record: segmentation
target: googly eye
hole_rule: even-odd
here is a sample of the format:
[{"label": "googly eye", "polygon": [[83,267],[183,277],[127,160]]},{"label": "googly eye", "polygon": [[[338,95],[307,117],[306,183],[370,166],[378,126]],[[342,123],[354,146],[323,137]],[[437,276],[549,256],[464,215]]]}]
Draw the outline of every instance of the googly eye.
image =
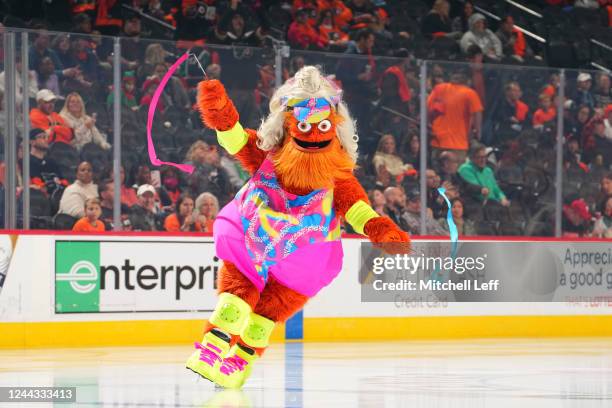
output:
[{"label": "googly eye", "polygon": [[328,120],[322,120],[318,125],[318,129],[322,132],[326,132],[330,130],[331,126],[331,122]]},{"label": "googly eye", "polygon": [[298,122],[297,127],[300,132],[305,133],[309,132],[311,129],[311,124],[307,122]]}]

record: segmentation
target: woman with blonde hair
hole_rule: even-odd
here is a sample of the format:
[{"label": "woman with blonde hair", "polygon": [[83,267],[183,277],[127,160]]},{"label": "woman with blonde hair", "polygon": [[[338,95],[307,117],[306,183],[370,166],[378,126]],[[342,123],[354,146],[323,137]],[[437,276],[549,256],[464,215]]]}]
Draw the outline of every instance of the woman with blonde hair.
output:
[{"label": "woman with blonde hair", "polygon": [[66,98],[64,106],[60,112],[60,116],[64,119],[69,127],[73,129],[74,137],[72,144],[76,149],[81,150],[83,146],[89,143],[94,143],[107,151],[111,146],[106,139],[106,135],[102,134],[95,125],[96,122],[95,113],[93,117],[86,114],[84,103],[80,95],[76,92],[72,92]]},{"label": "woman with blonde hair", "polygon": [[377,149],[372,160],[375,171],[378,177],[383,173],[388,173],[393,177],[402,177],[409,174],[415,170],[411,164],[405,164],[396,152],[396,145],[394,136],[391,134],[384,134],[379,141]]},{"label": "woman with blonde hair", "polygon": [[219,211],[219,202],[217,198],[214,194],[208,192],[204,192],[197,197],[194,208],[194,217],[203,227],[202,232],[213,232],[213,224]]}]

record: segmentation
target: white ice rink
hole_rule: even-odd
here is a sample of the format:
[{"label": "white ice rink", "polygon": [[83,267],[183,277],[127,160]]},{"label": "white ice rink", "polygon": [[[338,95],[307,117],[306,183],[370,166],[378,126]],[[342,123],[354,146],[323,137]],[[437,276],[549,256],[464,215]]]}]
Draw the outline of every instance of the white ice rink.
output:
[{"label": "white ice rink", "polygon": [[[273,344],[254,370],[253,375],[242,391],[219,391],[210,383],[184,368],[184,361],[192,351],[190,345],[166,347],[0,350],[0,386],[77,386],[77,407],[397,407],[471,407],[612,407],[612,339],[524,340],[496,340],[421,342]],[[37,407],[67,405],[0,403],[2,407],[32,406]]]}]

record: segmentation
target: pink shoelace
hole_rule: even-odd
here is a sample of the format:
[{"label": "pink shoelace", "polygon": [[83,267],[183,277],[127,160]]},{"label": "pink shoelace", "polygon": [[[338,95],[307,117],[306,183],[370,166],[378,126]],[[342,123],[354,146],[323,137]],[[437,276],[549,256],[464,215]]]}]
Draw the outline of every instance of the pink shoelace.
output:
[{"label": "pink shoelace", "polygon": [[243,371],[248,364],[248,362],[240,357],[236,355],[224,359],[220,371],[221,372],[226,375],[229,375],[236,371],[236,370]]},{"label": "pink shoelace", "polygon": [[214,366],[217,361],[222,361],[221,356],[220,358],[221,349],[210,343],[207,343],[205,346],[198,342],[194,342],[195,348],[200,350],[200,360],[210,365],[211,367]]}]

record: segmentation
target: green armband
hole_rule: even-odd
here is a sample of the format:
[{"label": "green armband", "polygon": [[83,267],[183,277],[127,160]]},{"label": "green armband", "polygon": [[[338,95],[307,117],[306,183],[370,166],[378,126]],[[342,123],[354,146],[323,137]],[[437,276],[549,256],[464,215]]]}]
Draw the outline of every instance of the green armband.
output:
[{"label": "green armband", "polygon": [[239,151],[247,144],[248,140],[248,136],[239,122],[235,122],[237,123],[230,130],[224,131],[216,131],[219,144],[227,151],[231,154],[235,154]]},{"label": "green armband", "polygon": [[371,219],[380,216],[365,202],[360,200],[353,204],[346,214],[345,218],[355,231],[365,236],[364,229],[367,222]]}]

